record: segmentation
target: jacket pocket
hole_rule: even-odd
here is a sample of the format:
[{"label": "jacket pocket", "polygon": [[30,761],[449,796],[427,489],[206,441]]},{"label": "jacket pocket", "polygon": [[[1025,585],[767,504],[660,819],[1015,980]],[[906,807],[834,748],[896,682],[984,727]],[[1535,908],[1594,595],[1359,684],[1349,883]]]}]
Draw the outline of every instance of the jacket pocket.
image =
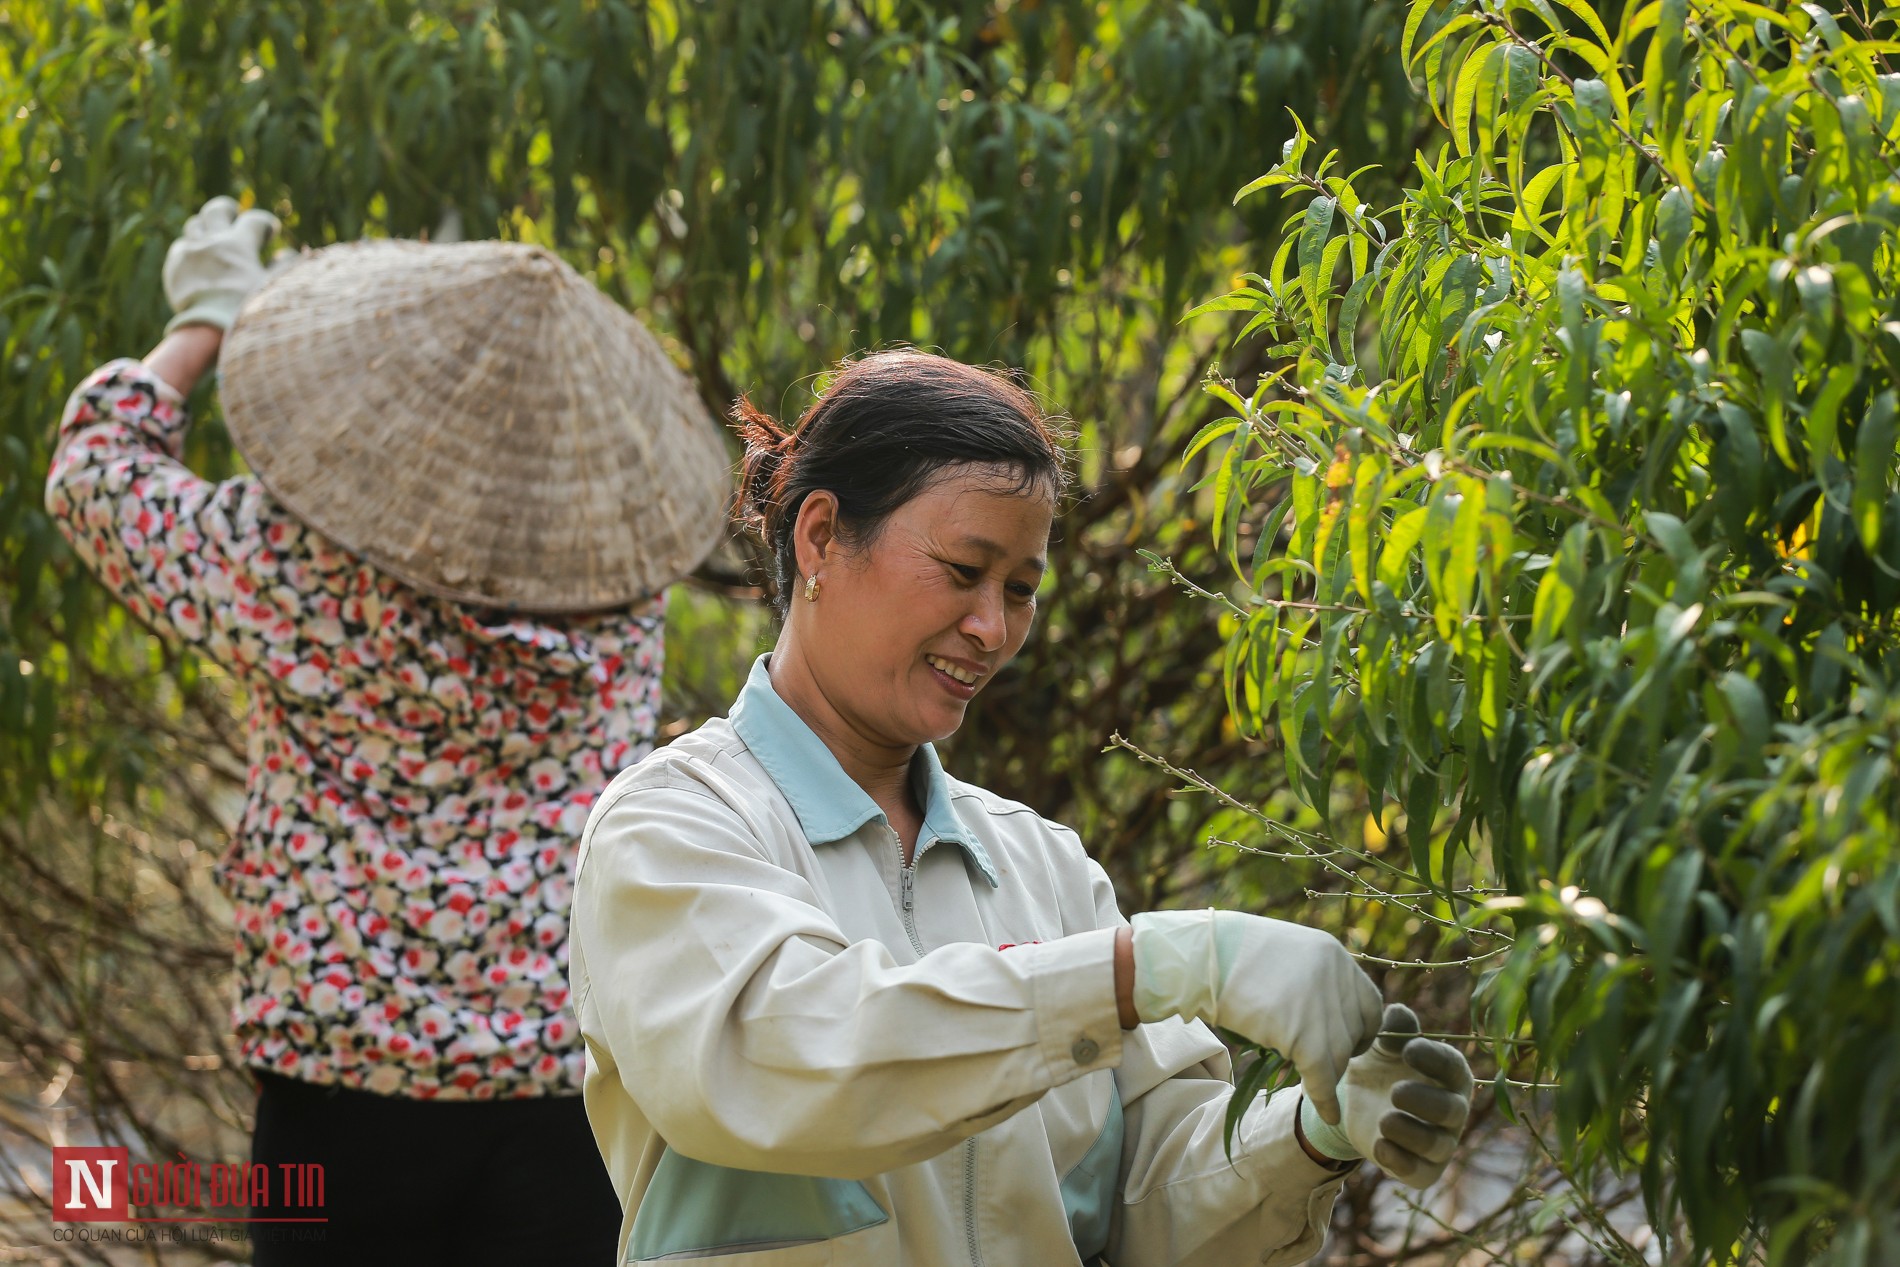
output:
[{"label": "jacket pocket", "polygon": [[666,1149],[642,1198],[629,1239],[626,1263],[637,1264],[705,1259],[730,1267],[812,1267],[833,1262],[833,1241],[887,1222],[889,1217],[861,1182],[747,1171],[697,1161]]},{"label": "jacket pocket", "polygon": [[1061,1181],[1061,1192],[1078,1256],[1087,1262],[1100,1256],[1107,1248],[1111,1217],[1120,1196],[1119,1174],[1124,1138],[1124,1116],[1117,1087],[1110,1076],[1107,1115],[1102,1131],[1085,1156]]}]

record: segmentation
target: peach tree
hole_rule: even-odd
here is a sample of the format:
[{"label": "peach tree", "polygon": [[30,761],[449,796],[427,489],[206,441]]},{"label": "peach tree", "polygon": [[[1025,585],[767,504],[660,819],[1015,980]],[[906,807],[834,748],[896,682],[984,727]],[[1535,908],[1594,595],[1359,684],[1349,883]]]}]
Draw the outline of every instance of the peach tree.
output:
[{"label": "peach tree", "polygon": [[1341,837],[1369,815],[1393,846],[1351,862],[1355,893],[1441,925],[1481,974],[1473,1012],[1509,1067],[1547,1078],[1555,1148],[1577,1172],[1639,1172],[1655,1227],[1683,1229],[1680,1261],[1900,1262],[1900,795],[1896,781],[1900,494],[1896,492],[1900,91],[1892,10],[1697,0],[1633,2],[1611,21],[1582,0],[1413,0],[1403,53],[1452,140],[1417,168],[1397,206],[1379,209],[1300,132],[1244,196],[1270,191],[1294,205],[1271,263],[1204,309],[1247,313],[1242,342],[1268,345],[1265,372],[1207,385],[1231,410],[1190,446],[1208,455],[1214,538],[1238,581],[1225,596],[1227,708],[1242,731],[1277,740],[1293,783]]}]

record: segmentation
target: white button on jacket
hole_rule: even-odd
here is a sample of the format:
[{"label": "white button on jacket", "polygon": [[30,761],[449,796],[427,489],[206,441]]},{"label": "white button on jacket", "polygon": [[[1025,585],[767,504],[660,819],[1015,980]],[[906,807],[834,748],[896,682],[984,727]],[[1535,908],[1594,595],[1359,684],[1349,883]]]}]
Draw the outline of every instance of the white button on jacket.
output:
[{"label": "white button on jacket", "polygon": [[911,868],[884,816],[773,689],[761,656],[733,709],[618,775],[595,804],[582,843],[572,912],[571,985],[587,1050],[586,1110],[624,1209],[620,1261],[635,1264],[690,1259],[728,1267],[1056,1267],[1100,1260],[1121,1267],[1294,1263],[1318,1251],[1340,1180],[1305,1156],[1292,1135],[1297,1087],[1251,1106],[1230,1165],[1221,1135],[1231,1089],[1226,1051],[1203,1025],[1173,1022],[1120,1030],[1113,987],[1113,931],[1123,923],[1108,880],[1072,832],[1027,808],[946,776],[928,744],[912,764],[925,819]]}]

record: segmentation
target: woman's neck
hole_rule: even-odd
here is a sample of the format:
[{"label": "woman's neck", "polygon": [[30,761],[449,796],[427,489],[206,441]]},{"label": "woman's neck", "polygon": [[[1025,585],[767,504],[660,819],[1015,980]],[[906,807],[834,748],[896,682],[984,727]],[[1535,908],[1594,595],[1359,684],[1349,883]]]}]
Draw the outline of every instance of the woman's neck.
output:
[{"label": "woman's neck", "polygon": [[781,640],[767,664],[774,692],[814,731],[846,773],[881,808],[909,850],[923,815],[909,779],[917,745],[891,745],[866,736],[827,695],[803,658]]}]

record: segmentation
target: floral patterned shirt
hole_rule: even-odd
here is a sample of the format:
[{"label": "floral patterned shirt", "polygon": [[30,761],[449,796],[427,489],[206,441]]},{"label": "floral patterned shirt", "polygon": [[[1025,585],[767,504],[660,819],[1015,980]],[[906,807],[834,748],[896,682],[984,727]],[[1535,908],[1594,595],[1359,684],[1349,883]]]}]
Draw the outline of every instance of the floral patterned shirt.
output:
[{"label": "floral patterned shirt", "polygon": [[188,415],[178,394],[138,362],[120,359],[93,372],[69,398],[45,503],[81,558],[132,612],[168,640],[193,647],[249,684],[247,801],[220,876],[235,905],[238,994],[233,1017],[244,1061],[294,1078],[416,1098],[482,1099],[580,1093],[585,1055],[567,997],[568,919],[576,845],[593,800],[610,776],[652,748],[662,662],[662,604],[585,619],[512,617],[424,595],[302,526],[252,477],[205,482],[177,461]]}]

